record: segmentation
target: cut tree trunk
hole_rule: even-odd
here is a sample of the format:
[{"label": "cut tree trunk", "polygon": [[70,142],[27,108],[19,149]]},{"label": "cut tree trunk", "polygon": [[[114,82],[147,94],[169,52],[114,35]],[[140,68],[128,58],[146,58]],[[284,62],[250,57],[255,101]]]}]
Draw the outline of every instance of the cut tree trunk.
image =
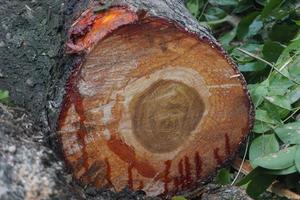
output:
[{"label": "cut tree trunk", "polygon": [[[118,190],[127,186],[133,189],[144,189],[149,195],[172,194],[189,190],[198,183],[207,180],[221,166],[233,158],[241,143],[251,128],[253,120],[253,109],[244,79],[233,62],[207,30],[200,25],[189,13],[181,0],[115,0],[101,7],[98,1],[80,1],[74,4],[72,0],[67,4],[73,12],[68,20],[71,25],[66,44],[66,54],[70,55],[72,71],[68,78],[58,120],[57,130],[65,158],[75,177],[85,184],[93,185],[99,188],[110,186]],[[57,123],[50,117],[53,124]]]}]

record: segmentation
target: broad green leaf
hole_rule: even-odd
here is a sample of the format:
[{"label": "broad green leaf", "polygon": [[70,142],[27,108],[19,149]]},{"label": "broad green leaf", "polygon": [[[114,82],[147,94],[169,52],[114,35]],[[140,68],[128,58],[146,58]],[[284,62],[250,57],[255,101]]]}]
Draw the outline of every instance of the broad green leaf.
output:
[{"label": "broad green leaf", "polygon": [[255,199],[267,189],[273,182],[276,178],[276,176],[275,175],[263,174],[262,176],[258,176],[254,177],[248,185],[246,191],[249,196]]},{"label": "broad green leaf", "polygon": [[231,177],[230,177],[231,175],[228,169],[222,168],[224,169],[221,169],[218,173],[218,174],[216,178],[216,183],[222,185],[226,185],[230,183],[231,183]]},{"label": "broad green leaf", "polygon": [[266,170],[260,167],[257,167],[255,168],[248,174],[244,177],[238,182],[236,184],[237,186],[241,186],[246,184],[248,183],[257,176],[262,176],[260,175],[264,174],[265,171]]},{"label": "broad green leaf", "polygon": [[2,103],[7,104],[9,101],[9,92],[5,90],[1,90],[0,88],[0,103]]},{"label": "broad green leaf", "polygon": [[[255,60],[254,58],[245,54],[237,49],[234,49],[231,54],[239,63],[240,64],[247,63]],[[258,54],[261,51],[262,45],[254,43],[248,43],[241,46],[242,49],[254,54]]]},{"label": "broad green leaf", "polygon": [[238,2],[240,1],[236,0],[221,0],[223,1],[217,0],[209,0],[209,3],[213,4],[211,5],[226,6],[234,6],[238,5]]},{"label": "broad green leaf", "polygon": [[300,173],[300,147],[298,144],[295,156],[295,165],[299,173]]},{"label": "broad green leaf", "polygon": [[296,148],[294,145],[293,147],[289,147],[281,150],[275,153],[272,153],[265,156],[260,157],[256,159],[252,162],[254,165],[262,167],[268,169],[276,170],[280,170],[285,169],[294,165],[295,154],[296,152]]},{"label": "broad green leaf", "polygon": [[275,129],[275,131],[279,138],[286,144],[300,144],[300,122],[293,122],[284,125],[280,127]]},{"label": "broad green leaf", "polygon": [[199,12],[201,5],[200,0],[191,0],[187,1],[186,5],[190,12],[195,16],[196,16],[200,13]]},{"label": "broad green leaf", "polygon": [[237,35],[238,39],[244,39],[248,34],[250,28],[249,28],[250,26],[259,14],[259,12],[254,12],[250,14],[242,19],[239,24],[237,30]]},{"label": "broad green leaf", "polygon": [[272,29],[269,34],[269,38],[274,41],[277,41],[283,43],[287,43],[294,38],[297,34],[299,30],[299,26],[298,26],[293,22],[294,23],[288,22],[284,22],[286,23],[277,23],[273,25]]},{"label": "broad green leaf", "polygon": [[253,4],[252,0],[239,0],[239,2],[237,6],[236,8],[235,6],[234,13],[241,13],[251,9],[252,6],[253,8]]},{"label": "broad green leaf", "polygon": [[279,144],[274,134],[270,134],[266,135],[262,135],[258,137],[253,141],[252,142],[249,151],[249,159],[251,163],[253,167],[257,167],[256,166],[252,164],[252,162],[256,159],[270,154],[279,151]]},{"label": "broad green leaf", "polygon": [[[265,100],[261,106],[261,109],[266,110],[268,112],[269,116],[273,116],[271,117],[279,122],[283,119],[284,119],[290,114],[290,110],[288,110],[284,108],[278,106],[272,103],[267,100]],[[286,98],[288,98],[287,96]],[[279,123],[278,125],[280,125]]]},{"label": "broad green leaf", "polygon": [[281,4],[284,0],[269,0],[268,2],[261,13],[261,15],[262,19],[266,18],[273,10],[274,9]]},{"label": "broad green leaf", "polygon": [[234,29],[224,35],[219,38],[220,43],[224,46],[223,47],[227,49],[228,51],[229,49],[230,45],[229,47],[230,42],[234,39],[236,35],[236,30],[237,30],[235,27]]},{"label": "broad green leaf", "polygon": [[277,95],[282,96],[286,95],[289,91],[289,88],[295,84],[287,78],[280,75],[277,76],[274,76],[270,78],[269,83],[269,91],[268,95],[272,96],[276,96]]},{"label": "broad green leaf", "polygon": [[258,61],[253,61],[255,62],[250,62],[243,64],[239,64],[238,66],[240,71],[243,72],[255,72],[264,70],[266,68],[266,64],[262,62]]},{"label": "broad green leaf", "polygon": [[289,100],[287,96],[268,96],[264,98],[269,101],[271,103],[275,105],[285,109],[290,110],[292,109],[290,100]]},{"label": "broad green leaf", "polygon": [[289,95],[288,97],[290,100],[292,104],[300,100],[300,86],[298,86],[293,89],[292,90]]},{"label": "broad green leaf", "polygon": [[275,120],[271,117],[269,115],[267,111],[259,109],[256,110],[255,119],[257,120],[268,123],[272,124],[276,124],[278,122]]},{"label": "broad green leaf", "polygon": [[208,9],[205,14],[204,14],[208,22],[209,21],[218,20],[223,18],[227,16],[225,15],[227,15],[225,11],[217,7],[212,7]]},{"label": "broad green leaf", "polygon": [[262,29],[263,25],[263,23],[260,17],[261,16],[257,16],[252,22],[249,26],[249,30],[245,37],[247,38],[251,37],[255,35]]},{"label": "broad green leaf", "polygon": [[252,131],[255,133],[259,133],[260,134],[265,133],[273,128],[269,125],[271,124],[266,123],[261,121],[255,120],[254,126]]},{"label": "broad green leaf", "polygon": [[253,103],[254,103],[255,107],[258,107],[264,100],[264,96],[265,98],[268,94],[269,81],[268,79],[259,84],[252,85],[248,85],[248,89],[249,88]]},{"label": "broad green leaf", "polygon": [[262,52],[265,59],[270,62],[276,62],[278,58],[281,54],[285,47],[281,44],[278,42],[270,41],[268,41],[264,44]]},{"label": "broad green leaf", "polygon": [[281,67],[286,65],[286,63],[290,63],[292,58],[292,57],[296,56],[297,58],[299,54],[300,56],[300,39],[294,41],[286,48],[285,49],[280,56],[276,63],[276,66],[280,69]]},{"label": "broad green leaf", "polygon": [[291,174],[297,172],[297,169],[295,165],[292,165],[292,166],[285,169],[279,170],[266,170],[265,174],[266,172],[266,174],[279,175],[286,175]]}]

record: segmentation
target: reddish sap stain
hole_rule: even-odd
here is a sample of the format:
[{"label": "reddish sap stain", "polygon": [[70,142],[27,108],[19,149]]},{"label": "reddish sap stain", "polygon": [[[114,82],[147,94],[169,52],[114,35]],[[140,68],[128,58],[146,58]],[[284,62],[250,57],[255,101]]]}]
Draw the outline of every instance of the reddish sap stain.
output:
[{"label": "reddish sap stain", "polygon": [[230,155],[231,150],[230,147],[230,141],[227,133],[225,133],[225,146],[226,154],[229,155]]},{"label": "reddish sap stain", "polygon": [[187,186],[191,184],[192,183],[191,172],[191,167],[189,159],[186,155],[184,158],[185,168],[185,176],[186,174],[185,179],[185,185]]},{"label": "reddish sap stain", "polygon": [[174,186],[175,190],[174,193],[177,193],[179,190],[180,182],[178,177],[176,177],[172,180],[174,180]]},{"label": "reddish sap stain", "polygon": [[181,159],[180,162],[178,164],[178,171],[180,175],[179,181],[179,185],[183,186],[182,187],[183,189],[184,185],[184,181],[185,179],[183,169],[183,164]]},{"label": "reddish sap stain", "polygon": [[144,183],[145,182],[141,181],[140,180],[138,189],[141,190],[144,188]]},{"label": "reddish sap stain", "polygon": [[111,178],[111,168],[110,164],[107,157],[106,159],[105,157],[105,161],[107,170],[105,171],[107,171],[106,174],[106,178],[109,184],[112,185]]},{"label": "reddish sap stain", "polygon": [[170,170],[172,161],[171,160],[167,160],[166,162],[165,160],[165,165],[164,180],[164,193],[168,193],[168,183],[170,182],[169,177]]},{"label": "reddish sap stain", "polygon": [[201,176],[202,168],[202,162],[201,158],[198,151],[197,153],[196,151],[195,155],[195,159],[194,157],[195,161],[196,175],[196,176],[198,180]]},{"label": "reddish sap stain", "polygon": [[112,135],[110,140],[107,143],[107,144],[111,151],[115,153],[120,159],[126,162],[132,166],[133,167],[137,169],[138,173],[144,176],[145,177],[151,178],[155,176],[156,172],[155,170],[149,163],[137,160],[135,154],[135,152],[133,148],[122,141],[121,139],[117,138],[118,132],[117,133],[119,121],[121,120],[122,112],[122,106],[120,102],[121,98],[120,96],[117,96],[117,100],[115,104],[112,109],[112,112],[113,116],[117,116],[110,122],[109,129]]},{"label": "reddish sap stain", "polygon": [[87,162],[88,158],[88,154],[86,150],[86,146],[85,139],[88,133],[84,123],[86,119],[84,112],[83,100],[76,85],[78,83],[79,77],[79,73],[81,69],[82,64],[81,60],[75,63],[75,67],[74,70],[69,78],[67,82],[66,90],[66,94],[63,101],[62,106],[61,112],[59,116],[59,123],[58,127],[61,128],[63,125],[66,119],[69,110],[72,104],[74,104],[75,110],[79,117],[79,129],[76,134],[77,136],[77,140],[82,147],[82,151],[81,149],[83,160],[83,165],[86,171],[87,171],[89,166]]},{"label": "reddish sap stain", "polygon": [[133,187],[133,179],[132,172],[133,166],[129,164],[128,167],[128,187],[132,189]]},{"label": "reddish sap stain", "polygon": [[221,165],[222,164],[222,160],[219,154],[219,148],[215,148],[217,149],[214,149],[214,157],[217,162],[218,165]]},{"label": "reddish sap stain", "polygon": [[130,11],[125,8],[111,8],[105,12],[97,13],[90,9],[83,13],[81,17],[75,22],[71,28],[68,33],[68,40],[66,44],[66,53],[73,53],[88,52],[96,44],[100,41],[107,35],[121,26],[135,22],[139,18],[134,12]]}]

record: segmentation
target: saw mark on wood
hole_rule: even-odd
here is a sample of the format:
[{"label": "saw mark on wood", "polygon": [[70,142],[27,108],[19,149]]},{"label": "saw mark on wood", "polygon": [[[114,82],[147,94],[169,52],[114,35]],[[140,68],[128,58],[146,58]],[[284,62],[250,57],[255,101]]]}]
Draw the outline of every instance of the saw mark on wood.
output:
[{"label": "saw mark on wood", "polygon": [[202,168],[202,162],[201,158],[198,151],[197,153],[196,151],[195,156],[194,160],[195,158],[195,163],[196,177],[198,180],[201,176]]}]

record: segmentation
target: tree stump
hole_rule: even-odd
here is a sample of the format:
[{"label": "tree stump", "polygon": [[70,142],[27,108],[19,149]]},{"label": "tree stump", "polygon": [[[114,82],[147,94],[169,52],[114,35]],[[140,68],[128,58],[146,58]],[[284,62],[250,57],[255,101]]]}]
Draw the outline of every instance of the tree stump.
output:
[{"label": "tree stump", "polygon": [[[198,183],[208,179],[221,166],[232,158],[252,126],[253,118],[253,107],[247,90],[245,81],[236,66],[208,31],[197,23],[180,0],[117,0],[99,8],[99,2],[89,1],[87,7],[71,26],[66,44],[66,53],[71,54],[74,61],[73,71],[68,79],[58,122],[58,133],[65,158],[76,178],[82,182],[99,188],[109,186],[119,190],[127,186],[133,189],[144,189],[149,195],[172,194],[191,189]],[[76,6],[72,5],[73,10],[84,6],[79,2]]]}]

